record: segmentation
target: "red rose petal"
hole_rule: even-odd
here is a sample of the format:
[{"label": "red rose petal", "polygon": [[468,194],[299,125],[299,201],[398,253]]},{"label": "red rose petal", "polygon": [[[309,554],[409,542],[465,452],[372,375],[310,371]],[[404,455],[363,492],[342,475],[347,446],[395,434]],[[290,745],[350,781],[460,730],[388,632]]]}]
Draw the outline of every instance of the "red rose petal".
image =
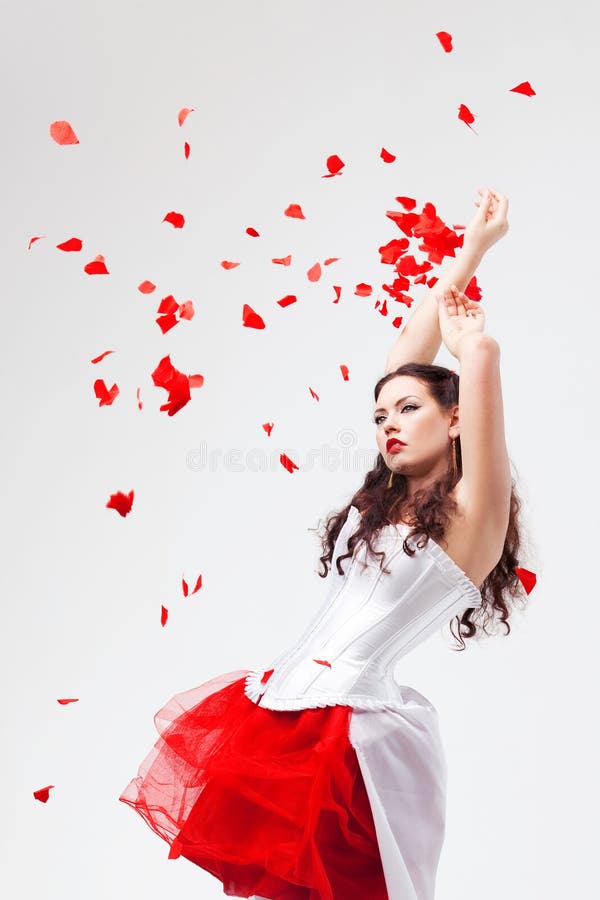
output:
[{"label": "red rose petal", "polygon": [[380,154],[382,160],[387,163],[390,163],[396,160],[396,156],[390,153],[383,147]]},{"label": "red rose petal", "polygon": [[395,198],[408,212],[412,211],[416,206],[416,200],[412,198],[401,196]]},{"label": "red rose petal", "polygon": [[265,324],[261,316],[252,309],[248,304],[244,304],[242,314],[242,323],[245,327],[249,327],[257,329],[265,329]]},{"label": "red rose petal", "polygon": [[105,275],[110,274],[105,264],[105,259],[103,255],[98,255],[91,262],[84,266],[84,271],[90,275]]},{"label": "red rose petal", "polygon": [[58,249],[67,252],[74,252],[82,250],[82,241],[78,238],[74,237],[62,243],[55,246]]},{"label": "red rose petal", "polygon": [[37,241],[41,239],[47,237],[44,235],[40,236],[35,236],[30,239],[28,246],[28,250],[30,250],[32,245]]},{"label": "red rose petal", "polygon": [[384,299],[380,306],[380,300],[376,301],[375,309],[378,309],[380,315],[384,316],[388,316],[387,299]]},{"label": "red rose petal", "polygon": [[238,262],[228,261],[224,260],[220,264],[223,268],[227,270],[232,269],[239,266],[241,264]]},{"label": "red rose petal", "polygon": [[274,668],[265,671],[260,681],[261,684],[265,684],[269,679],[273,673],[274,672]]},{"label": "red rose petal", "polygon": [[345,163],[336,155],[332,155],[327,158],[326,164],[329,174],[321,176],[324,178],[329,178],[341,174],[342,167],[344,169]]},{"label": "red rose petal", "polygon": [[57,120],[50,124],[50,135],[57,144],[62,145],[70,145],[80,143],[69,122],[64,120]]},{"label": "red rose petal", "polygon": [[194,588],[191,593],[191,595],[194,595],[202,586],[202,575],[200,574],[197,579]]},{"label": "red rose petal", "polygon": [[320,280],[322,271],[321,268],[320,263],[316,262],[307,272],[307,276],[308,280],[312,282],[316,282]]},{"label": "red rose petal", "polygon": [[529,82],[525,81],[514,87],[510,89],[511,92],[515,92],[527,96],[533,96],[537,94]]},{"label": "red rose petal", "polygon": [[436,32],[436,36],[440,42],[444,50],[448,53],[452,51],[452,35],[444,31]]},{"label": "red rose petal", "polygon": [[184,142],[184,155],[186,160],[189,159],[190,153],[190,145],[188,142]]},{"label": "red rose petal", "polygon": [[47,802],[49,797],[49,793],[50,789],[54,788],[54,785],[49,785],[45,787],[37,790],[33,792],[33,797],[41,802]]},{"label": "red rose petal", "polygon": [[161,626],[163,626],[164,627],[168,619],[168,609],[163,606],[165,605],[161,605]]},{"label": "red rose petal", "polygon": [[338,303],[341,295],[341,290],[342,290],[341,286],[332,285],[336,294],[336,298],[333,301],[334,305]]},{"label": "red rose petal", "polygon": [[173,211],[169,211],[165,216],[162,221],[166,221],[173,225],[173,227],[178,229],[183,227],[185,220],[184,216],[180,213]]},{"label": "red rose petal", "polygon": [[284,215],[295,218],[306,219],[299,204],[290,204],[284,212]]},{"label": "red rose petal", "polygon": [[103,406],[112,405],[113,402],[119,394],[119,390],[117,385],[113,384],[112,388],[109,391],[103,379],[97,379],[94,383],[94,391],[96,396],[99,400],[99,407]]},{"label": "red rose petal", "polygon": [[298,470],[299,467],[284,453],[280,453],[280,461],[282,465],[288,472],[292,473],[293,469]]},{"label": "red rose petal", "polygon": [[274,258],[271,260],[274,264],[278,264],[286,266],[290,266],[292,258],[290,254],[288,256],[281,258]]},{"label": "red rose petal", "polygon": [[179,306],[173,295],[168,295],[161,299],[159,306],[157,310],[158,313],[172,313],[176,312]]},{"label": "red rose petal", "polygon": [[176,369],[171,362],[168,355],[159,362],[152,374],[152,378],[155,385],[168,390],[168,402],[160,406],[160,411],[166,411],[170,417],[175,414],[188,403],[191,398],[190,391],[190,384],[188,376]]},{"label": "red rose petal", "polygon": [[188,377],[189,386],[191,389],[195,388],[199,388],[203,386],[204,382],[204,376],[200,374],[193,374]]},{"label": "red rose petal", "polygon": [[185,578],[182,577],[182,590],[184,597],[188,597],[188,585],[185,579]]},{"label": "red rose petal", "polygon": [[194,317],[195,313],[193,303],[190,299],[179,304],[178,309],[178,314],[180,319],[190,320]]},{"label": "red rose petal", "polygon": [[458,118],[470,127],[475,120],[475,117],[465,104],[460,104],[459,109]]},{"label": "red rose petal", "polygon": [[178,322],[176,315],[173,313],[171,313],[166,315],[158,317],[155,321],[159,326],[163,334],[167,332],[173,328]]},{"label": "red rose petal", "polygon": [[372,292],[372,286],[364,283],[360,283],[356,285],[355,295],[362,297],[366,297],[371,296]]},{"label": "red rose petal", "polygon": [[265,423],[261,426],[265,431],[267,434],[267,436],[270,436],[273,428],[274,427],[274,423]]},{"label": "red rose petal", "polygon": [[401,317],[397,317],[397,318],[393,320],[392,325],[397,328],[402,324],[403,318]]},{"label": "red rose petal", "polygon": [[136,397],[139,411],[143,408],[143,404],[141,400],[140,390],[139,386],[136,391]]},{"label": "red rose petal", "polygon": [[317,663],[328,667],[331,668],[331,664],[329,661],[325,660],[317,659],[313,658],[313,660]]},{"label": "red rose petal", "polygon": [[259,232],[255,229],[253,227],[249,227],[246,229],[246,233],[250,236],[255,237],[259,237]]},{"label": "red rose petal", "polygon": [[61,699],[57,699],[57,702],[62,705],[66,705],[74,702],[78,702],[79,698],[59,698]]},{"label": "red rose petal", "polygon": [[309,385],[309,390],[312,397],[318,401],[319,401],[319,396],[313,390]]},{"label": "red rose petal", "polygon": [[181,108],[178,113],[178,123],[180,127],[182,126],[185,121],[187,117],[191,112],[195,111],[194,108]]},{"label": "red rose petal", "polygon": [[95,364],[99,362],[106,356],[114,352],[116,352],[112,350],[107,350],[100,355],[92,359],[90,363]]},{"label": "red rose petal", "polygon": [[482,298],[482,293],[480,288],[477,283],[477,279],[475,275],[474,275],[469,282],[467,286],[464,291],[466,297],[474,301],[480,301]]},{"label": "red rose petal", "polygon": [[150,294],[156,289],[156,285],[149,280],[145,280],[138,285],[138,291],[144,294]]},{"label": "red rose petal", "polygon": [[331,257],[326,259],[325,259],[323,264],[325,265],[329,265],[336,261],[339,261],[340,258],[336,257]]},{"label": "red rose petal", "polygon": [[537,582],[537,578],[536,574],[524,568],[516,567],[514,570],[527,594],[529,594]]},{"label": "red rose petal", "polygon": [[341,364],[340,367],[341,372],[344,380],[347,381],[349,380],[349,371],[348,367],[344,364]]},{"label": "red rose petal", "polygon": [[287,295],[276,302],[283,308],[284,308],[298,301],[296,295]]},{"label": "red rose petal", "polygon": [[134,492],[132,489],[127,495],[120,491],[110,495],[110,499],[106,504],[106,508],[115,509],[123,518],[131,511],[134,497]]}]

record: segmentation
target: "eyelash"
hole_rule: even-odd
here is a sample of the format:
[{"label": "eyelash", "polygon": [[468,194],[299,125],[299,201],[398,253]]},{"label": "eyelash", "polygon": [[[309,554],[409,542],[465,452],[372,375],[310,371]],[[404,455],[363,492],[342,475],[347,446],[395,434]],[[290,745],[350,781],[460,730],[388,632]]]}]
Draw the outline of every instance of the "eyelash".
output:
[{"label": "eyelash", "polygon": [[[416,405],[412,404],[404,404],[406,405],[402,408],[401,412],[404,412],[405,409],[410,408],[415,409],[419,408]],[[378,426],[380,418],[385,418],[384,416],[379,415],[374,419],[374,423]]]}]

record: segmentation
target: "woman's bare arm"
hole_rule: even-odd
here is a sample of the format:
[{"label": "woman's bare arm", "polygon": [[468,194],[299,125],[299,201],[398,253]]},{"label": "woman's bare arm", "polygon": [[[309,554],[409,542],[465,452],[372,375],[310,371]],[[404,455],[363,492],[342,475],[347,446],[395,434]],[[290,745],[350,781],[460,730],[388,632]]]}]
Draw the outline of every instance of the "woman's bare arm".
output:
[{"label": "woman's bare arm", "polygon": [[458,255],[443,271],[437,282],[414,309],[409,320],[389,352],[386,361],[385,374],[408,362],[433,363],[441,344],[438,308],[436,296],[453,285],[460,291],[464,291],[485,253],[509,229],[506,218],[508,202],[504,196],[493,190],[485,191],[480,189],[481,201],[475,201],[479,209],[465,231],[463,246]]}]

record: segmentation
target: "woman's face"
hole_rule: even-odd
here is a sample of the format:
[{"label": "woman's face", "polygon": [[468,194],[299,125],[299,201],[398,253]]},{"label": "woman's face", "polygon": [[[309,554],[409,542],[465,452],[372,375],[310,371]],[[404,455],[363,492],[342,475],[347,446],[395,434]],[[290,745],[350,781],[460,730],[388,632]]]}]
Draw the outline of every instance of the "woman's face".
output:
[{"label": "woman's face", "polygon": [[[458,436],[458,404],[448,410],[442,410],[429,393],[427,386],[414,376],[398,375],[385,383],[379,394],[373,418],[376,425],[376,439],[378,448],[390,470],[410,476],[422,476],[431,473],[441,474],[447,468],[451,451],[450,440]],[[389,451],[387,444],[391,438],[396,438],[405,444],[394,452]]]}]

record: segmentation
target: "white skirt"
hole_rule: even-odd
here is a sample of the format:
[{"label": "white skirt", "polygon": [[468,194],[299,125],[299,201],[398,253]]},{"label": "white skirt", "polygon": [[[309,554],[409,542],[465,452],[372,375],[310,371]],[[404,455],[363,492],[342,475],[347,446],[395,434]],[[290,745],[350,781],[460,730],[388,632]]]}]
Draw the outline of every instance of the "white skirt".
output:
[{"label": "white skirt", "polygon": [[401,686],[402,694],[407,703],[404,710],[352,710],[349,738],[356,751],[372,811],[388,893],[390,900],[434,900],[436,874],[445,834],[447,767],[435,707],[421,694],[412,688]]}]

